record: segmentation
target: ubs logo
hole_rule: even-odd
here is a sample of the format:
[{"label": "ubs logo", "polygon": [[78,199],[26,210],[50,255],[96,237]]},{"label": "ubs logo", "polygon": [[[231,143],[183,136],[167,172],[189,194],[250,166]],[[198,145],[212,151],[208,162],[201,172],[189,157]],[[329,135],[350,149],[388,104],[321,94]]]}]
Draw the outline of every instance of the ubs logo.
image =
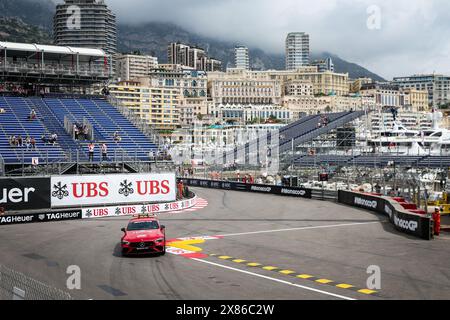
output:
[{"label": "ubs logo", "polygon": [[134,189],[132,188],[133,186],[132,182],[127,182],[129,181],[125,180],[119,184],[121,188],[119,190],[119,194],[121,194],[125,196],[126,197],[134,193]]},{"label": "ubs logo", "polygon": [[52,197],[56,198],[60,200],[64,199],[64,198],[69,196],[69,193],[67,189],[67,185],[66,184],[62,185],[62,182],[58,182],[57,184],[53,185],[53,188]]}]

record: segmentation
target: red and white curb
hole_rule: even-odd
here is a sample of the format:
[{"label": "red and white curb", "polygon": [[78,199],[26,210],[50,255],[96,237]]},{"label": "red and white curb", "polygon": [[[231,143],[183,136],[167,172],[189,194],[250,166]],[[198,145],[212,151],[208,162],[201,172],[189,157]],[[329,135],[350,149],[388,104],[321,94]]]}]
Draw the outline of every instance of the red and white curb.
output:
[{"label": "red and white curb", "polygon": [[166,214],[173,214],[185,212],[192,212],[197,211],[203,209],[208,206],[208,201],[205,199],[201,198],[197,198],[196,204],[192,207],[185,209],[167,212],[163,213]]}]

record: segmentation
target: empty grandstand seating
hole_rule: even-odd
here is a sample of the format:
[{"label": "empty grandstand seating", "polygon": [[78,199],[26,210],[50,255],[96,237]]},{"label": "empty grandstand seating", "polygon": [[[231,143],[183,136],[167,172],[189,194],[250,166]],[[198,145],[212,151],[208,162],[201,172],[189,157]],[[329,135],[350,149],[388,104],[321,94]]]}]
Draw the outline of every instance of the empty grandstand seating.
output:
[{"label": "empty grandstand seating", "polygon": [[[0,97],[0,108],[5,109],[5,113],[0,114],[0,153],[6,163],[21,163],[23,158],[25,163],[30,163],[32,157],[38,157],[41,163],[46,161],[53,162],[66,160],[77,151],[79,155],[78,161],[87,161],[87,147],[88,141],[76,141],[64,130],[64,120],[66,116],[73,121],[82,123],[85,118],[94,128],[94,138],[97,143],[107,143],[109,160],[123,159],[128,160],[149,160],[150,151],[156,153],[157,146],[113,106],[103,99],[73,98],[48,98]],[[37,150],[27,152],[25,148],[9,146],[8,138],[13,135],[20,135],[24,138],[32,135],[37,141]],[[58,136],[58,144],[54,146],[44,144],[40,140],[42,135],[49,135],[55,132]],[[37,119],[33,121],[26,120],[32,109],[36,109]],[[101,161],[100,146],[97,144],[94,161]],[[114,140],[114,134],[117,130],[122,139],[118,144]]]},{"label": "empty grandstand seating", "polygon": [[352,121],[364,115],[364,111],[360,111],[356,112],[347,112],[324,114],[327,120],[327,124],[323,124],[319,127],[318,125],[321,120],[321,115],[307,117],[296,122],[280,130],[280,136],[282,136],[280,143],[280,152],[285,152],[291,150],[292,146],[292,141],[294,141],[294,146],[298,145],[327,133]]}]

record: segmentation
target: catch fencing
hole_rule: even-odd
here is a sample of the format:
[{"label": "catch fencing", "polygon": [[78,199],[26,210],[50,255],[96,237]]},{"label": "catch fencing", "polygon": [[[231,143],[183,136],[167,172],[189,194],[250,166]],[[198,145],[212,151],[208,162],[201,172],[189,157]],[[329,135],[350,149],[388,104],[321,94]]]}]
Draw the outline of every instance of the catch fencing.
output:
[{"label": "catch fencing", "polygon": [[73,300],[70,294],[59,289],[50,286],[29,277],[21,273],[1,265],[0,266],[0,300]]}]

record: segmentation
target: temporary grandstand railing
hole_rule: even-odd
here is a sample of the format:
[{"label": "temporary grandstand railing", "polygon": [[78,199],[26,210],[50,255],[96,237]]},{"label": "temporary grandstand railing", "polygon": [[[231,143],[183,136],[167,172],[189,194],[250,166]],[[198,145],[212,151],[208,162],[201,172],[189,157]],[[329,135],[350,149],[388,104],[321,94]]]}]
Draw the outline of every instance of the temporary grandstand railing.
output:
[{"label": "temporary grandstand railing", "polygon": [[[77,123],[73,120],[74,119],[70,117],[66,116],[64,116],[64,128],[69,135],[75,140],[75,136],[74,125]],[[86,140],[94,141],[95,139],[94,128],[92,124],[85,118],[83,116],[83,120],[82,125],[87,129],[87,133],[85,133]]]},{"label": "temporary grandstand railing", "polygon": [[3,157],[2,157],[0,153],[0,176],[4,176],[5,174],[5,165]]},{"label": "temporary grandstand railing", "polygon": [[78,71],[73,67],[65,65],[44,65],[25,63],[14,63],[8,62],[8,64],[4,64],[0,69],[6,72],[22,73],[51,74],[57,75],[82,76],[88,76],[109,77],[109,70],[105,70],[104,66],[91,66],[91,68],[80,66]]},{"label": "temporary grandstand railing", "polygon": [[118,99],[112,96],[108,96],[108,102],[112,105],[116,107],[119,111],[123,115],[135,125],[140,130],[156,144],[161,146],[163,143],[163,138],[144,120],[142,118],[127,107]]}]

